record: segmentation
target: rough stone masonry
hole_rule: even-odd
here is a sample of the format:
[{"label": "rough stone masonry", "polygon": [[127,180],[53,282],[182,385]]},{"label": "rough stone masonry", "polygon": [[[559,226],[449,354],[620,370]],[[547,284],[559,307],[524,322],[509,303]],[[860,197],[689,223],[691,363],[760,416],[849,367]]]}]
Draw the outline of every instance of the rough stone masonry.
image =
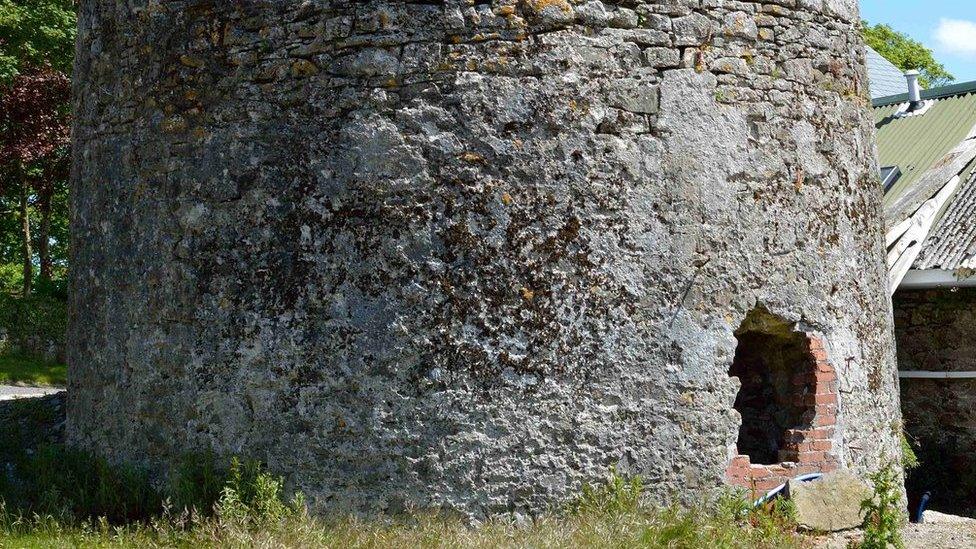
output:
[{"label": "rough stone masonry", "polygon": [[[257,1],[82,0],[77,61],[68,435],[75,444],[161,470],[184,452],[203,450],[261,458],[319,511],[396,512],[409,508],[451,509],[472,515],[536,511],[572,497],[611,468],[642,476],[658,500],[687,499],[728,482],[749,486],[754,471],[798,471],[829,462],[862,474],[896,451],[900,422],[890,309],[885,294],[880,198],[855,0],[731,0]],[[795,391],[825,412],[796,411],[828,448],[804,463],[754,464],[736,448],[742,413],[735,408],[741,379],[729,375],[744,319],[755,310],[789,325],[816,355],[794,368],[832,367]],[[800,429],[771,440],[813,446]]]}]

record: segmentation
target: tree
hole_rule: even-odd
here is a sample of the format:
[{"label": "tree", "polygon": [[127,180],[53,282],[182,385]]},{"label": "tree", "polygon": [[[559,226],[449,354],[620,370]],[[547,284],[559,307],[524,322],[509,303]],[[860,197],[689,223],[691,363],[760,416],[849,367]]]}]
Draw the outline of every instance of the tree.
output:
[{"label": "tree", "polygon": [[8,82],[26,69],[47,66],[56,71],[70,75],[73,59],[76,30],[75,0],[0,0],[0,82]]},{"label": "tree", "polygon": [[932,51],[919,42],[885,24],[870,25],[867,21],[863,21],[863,34],[868,45],[903,71],[916,70],[920,72],[919,82],[925,88],[944,86],[954,81],[955,77],[940,63],[936,60]]},{"label": "tree", "polygon": [[[34,279],[35,249],[41,282],[50,282],[53,270],[51,231],[63,225],[56,215],[64,215],[65,209],[57,201],[66,199],[65,182],[67,172],[70,125],[70,70],[72,65],[76,23],[75,0],[0,0],[0,209],[6,219],[16,217],[20,245],[13,246],[10,238],[0,239],[0,252],[8,254],[16,246],[22,269],[22,289],[25,296],[31,292]],[[12,223],[4,222],[2,229],[12,229]],[[13,259],[6,254],[0,261],[5,262]]]},{"label": "tree", "polygon": [[70,96],[70,83],[66,75],[46,67],[29,73],[19,73],[0,95],[0,168],[3,176],[0,180],[0,194],[15,197],[22,242],[21,258],[23,267],[23,292],[26,296],[32,291],[34,259],[32,244],[35,238],[32,232],[30,210],[32,197],[40,216],[40,232],[37,236],[41,280],[48,283],[51,279],[50,232],[53,201],[59,182],[63,182],[66,177],[70,127],[67,107]]}]

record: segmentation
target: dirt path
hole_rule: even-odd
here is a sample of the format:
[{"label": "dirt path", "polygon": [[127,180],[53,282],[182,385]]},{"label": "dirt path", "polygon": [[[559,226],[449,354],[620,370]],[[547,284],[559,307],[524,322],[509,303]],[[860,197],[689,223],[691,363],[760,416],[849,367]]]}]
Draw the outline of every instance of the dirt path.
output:
[{"label": "dirt path", "polygon": [[976,547],[976,527],[973,523],[965,524],[939,523],[941,524],[932,524],[910,525],[905,531],[904,536],[906,547],[913,549],[959,549]]},{"label": "dirt path", "polygon": [[34,398],[59,393],[65,389],[58,388],[24,387],[20,386],[0,385],[0,401],[11,400],[25,398]]}]

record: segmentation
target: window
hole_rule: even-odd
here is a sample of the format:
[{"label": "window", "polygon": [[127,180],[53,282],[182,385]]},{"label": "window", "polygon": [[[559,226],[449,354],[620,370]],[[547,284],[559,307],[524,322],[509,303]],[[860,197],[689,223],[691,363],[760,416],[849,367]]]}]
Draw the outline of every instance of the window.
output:
[{"label": "window", "polygon": [[902,173],[900,169],[896,166],[881,167],[881,173],[882,185],[885,193],[887,193],[890,189],[897,181],[901,177]]}]

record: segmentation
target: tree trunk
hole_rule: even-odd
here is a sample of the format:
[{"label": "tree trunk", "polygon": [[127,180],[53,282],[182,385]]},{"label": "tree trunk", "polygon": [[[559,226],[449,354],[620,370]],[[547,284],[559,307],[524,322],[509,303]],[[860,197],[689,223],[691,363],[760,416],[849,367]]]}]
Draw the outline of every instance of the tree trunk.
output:
[{"label": "tree trunk", "polygon": [[52,277],[52,264],[50,254],[49,243],[51,223],[51,217],[53,186],[42,191],[39,196],[38,205],[41,217],[38,238],[38,251],[40,268],[39,275],[41,282],[46,284],[50,282]]},{"label": "tree trunk", "polygon": [[28,205],[28,194],[27,187],[25,184],[21,191],[20,198],[19,211],[21,220],[22,244],[23,276],[23,294],[25,297],[30,295],[32,290],[33,270],[31,240],[31,234]]}]

